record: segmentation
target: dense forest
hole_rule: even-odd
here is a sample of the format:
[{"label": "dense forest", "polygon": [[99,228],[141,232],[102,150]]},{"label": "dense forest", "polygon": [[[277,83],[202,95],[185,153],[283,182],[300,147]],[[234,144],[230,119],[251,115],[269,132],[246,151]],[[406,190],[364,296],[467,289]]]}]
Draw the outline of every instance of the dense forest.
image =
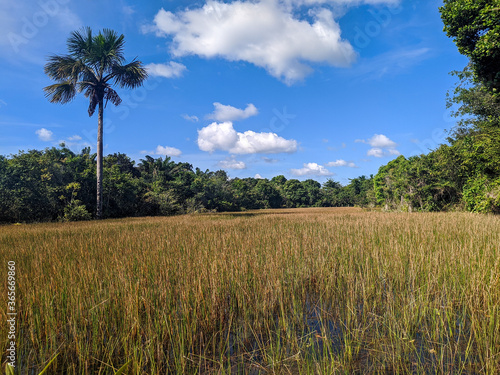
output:
[{"label": "dense forest", "polygon": [[[144,216],[213,211],[236,211],[246,209],[290,207],[366,205],[373,201],[373,182],[371,178],[361,177],[354,179],[345,187],[331,180],[322,185],[311,179],[303,181],[278,176],[271,179],[240,178],[230,179],[225,171],[194,170],[191,164],[173,161],[168,157],[153,158],[148,155],[136,165],[128,156],[120,153],[104,156],[104,194],[103,209],[104,217]],[[55,220],[79,220],[92,218],[96,204],[95,188],[96,174],[96,156],[87,148],[76,154],[65,147],[53,147],[41,151],[33,150],[8,157],[0,157],[0,221],[7,222]]]},{"label": "dense forest", "polygon": [[[225,171],[202,171],[187,163],[175,163],[169,158],[154,158],[147,156],[136,165],[127,155],[119,153],[106,156],[103,162],[103,217],[145,216],[210,211],[231,211],[265,208],[323,206],[369,206],[392,210],[420,211],[462,210],[487,213],[500,213],[500,8],[497,1],[446,0],[440,10],[447,35],[453,39],[461,53],[469,58],[469,65],[462,71],[453,73],[459,82],[447,98],[449,107],[456,105],[457,124],[449,133],[448,142],[425,154],[408,158],[401,156],[381,167],[375,176],[353,178],[346,187],[330,179],[322,185],[311,179],[303,181],[277,176],[271,179],[240,178],[230,179]],[[89,147],[77,154],[62,145],[41,151],[33,150],[9,156],[0,156],[0,222],[19,222],[53,220],[76,220],[91,219],[96,211],[96,154],[91,154]]]}]

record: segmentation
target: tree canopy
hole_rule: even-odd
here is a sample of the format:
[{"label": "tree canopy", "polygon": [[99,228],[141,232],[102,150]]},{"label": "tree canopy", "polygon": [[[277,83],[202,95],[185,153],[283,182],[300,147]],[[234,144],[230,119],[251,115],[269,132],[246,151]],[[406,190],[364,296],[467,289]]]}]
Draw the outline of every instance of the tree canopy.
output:
[{"label": "tree canopy", "polygon": [[496,90],[500,89],[500,1],[496,0],[444,0],[444,4],[440,9],[445,31],[449,37],[452,37],[457,46],[460,53],[466,56],[470,59],[473,71],[477,79],[489,88]]}]

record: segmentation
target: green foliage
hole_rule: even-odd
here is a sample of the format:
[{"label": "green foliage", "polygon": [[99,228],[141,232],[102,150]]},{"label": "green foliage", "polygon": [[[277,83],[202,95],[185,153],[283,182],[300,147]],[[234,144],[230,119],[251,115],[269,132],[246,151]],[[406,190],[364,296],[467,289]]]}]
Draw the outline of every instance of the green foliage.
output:
[{"label": "green foliage", "polygon": [[73,200],[69,205],[64,208],[64,215],[63,217],[64,221],[76,221],[89,220],[93,217],[87,210],[85,206],[78,200]]},{"label": "green foliage", "polygon": [[[156,159],[147,155],[138,165],[125,154],[115,153],[104,157],[103,217],[150,216],[212,211],[234,211],[265,208],[325,206],[365,206],[373,203],[373,181],[363,176],[352,180],[346,187],[330,180],[324,186],[311,179],[301,181],[294,179],[288,180],[282,175],[272,179],[238,178],[230,179],[225,171],[193,170],[192,164],[172,161],[169,157]],[[0,222],[6,222],[62,220],[66,221],[87,220],[92,218],[91,212],[95,212],[96,201],[94,193],[96,176],[95,157],[88,148],[77,154],[61,145],[61,148],[49,148],[42,151],[33,150],[8,157],[0,156]]]},{"label": "green foliage", "polygon": [[500,178],[494,181],[489,181],[487,177],[479,175],[473,178],[469,179],[464,187],[463,193],[463,197],[467,210],[472,212],[487,213],[500,213]]},{"label": "green foliage", "polygon": [[441,15],[444,25],[444,30],[448,36],[453,38],[457,46],[460,53],[470,58],[472,65],[472,69],[476,78],[491,90],[500,88],[500,74],[498,68],[500,65],[500,2],[497,0],[445,0],[443,5],[440,9]]}]

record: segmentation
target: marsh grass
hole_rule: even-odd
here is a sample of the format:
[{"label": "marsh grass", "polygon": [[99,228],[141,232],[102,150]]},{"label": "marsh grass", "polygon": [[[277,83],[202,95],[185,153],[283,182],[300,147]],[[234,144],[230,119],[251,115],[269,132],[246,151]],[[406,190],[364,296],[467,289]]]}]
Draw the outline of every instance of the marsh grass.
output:
[{"label": "marsh grass", "polygon": [[[7,261],[16,261],[18,314],[17,335],[18,374],[38,374],[57,355],[48,372],[55,374],[163,374],[265,374],[393,373],[422,374],[495,374],[500,370],[500,218],[460,213],[417,214],[366,212],[356,209],[299,209],[264,211],[236,215],[224,214],[195,215],[161,218],[140,218],[95,222],[4,226],[0,228],[0,262],[7,271]],[[2,352],[6,352],[7,324],[0,325]],[[6,292],[0,297],[2,319],[6,321]]]}]

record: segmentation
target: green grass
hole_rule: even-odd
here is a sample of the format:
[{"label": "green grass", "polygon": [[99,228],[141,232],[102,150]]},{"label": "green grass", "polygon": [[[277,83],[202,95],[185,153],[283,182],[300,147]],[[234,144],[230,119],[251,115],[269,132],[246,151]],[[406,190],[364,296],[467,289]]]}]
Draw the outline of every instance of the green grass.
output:
[{"label": "green grass", "polygon": [[[500,217],[458,213],[417,214],[366,212],[356,209],[301,209],[251,212],[247,215],[210,214],[160,218],[139,218],[96,222],[0,226],[0,263],[7,272],[7,261],[16,261],[18,318],[17,333],[18,373],[39,372],[57,355],[47,372],[53,374],[241,374],[320,374],[383,373],[418,374],[497,374],[500,368]],[[3,354],[7,347],[7,324],[2,324],[0,334]],[[0,297],[2,320],[6,321],[6,291]]]}]

